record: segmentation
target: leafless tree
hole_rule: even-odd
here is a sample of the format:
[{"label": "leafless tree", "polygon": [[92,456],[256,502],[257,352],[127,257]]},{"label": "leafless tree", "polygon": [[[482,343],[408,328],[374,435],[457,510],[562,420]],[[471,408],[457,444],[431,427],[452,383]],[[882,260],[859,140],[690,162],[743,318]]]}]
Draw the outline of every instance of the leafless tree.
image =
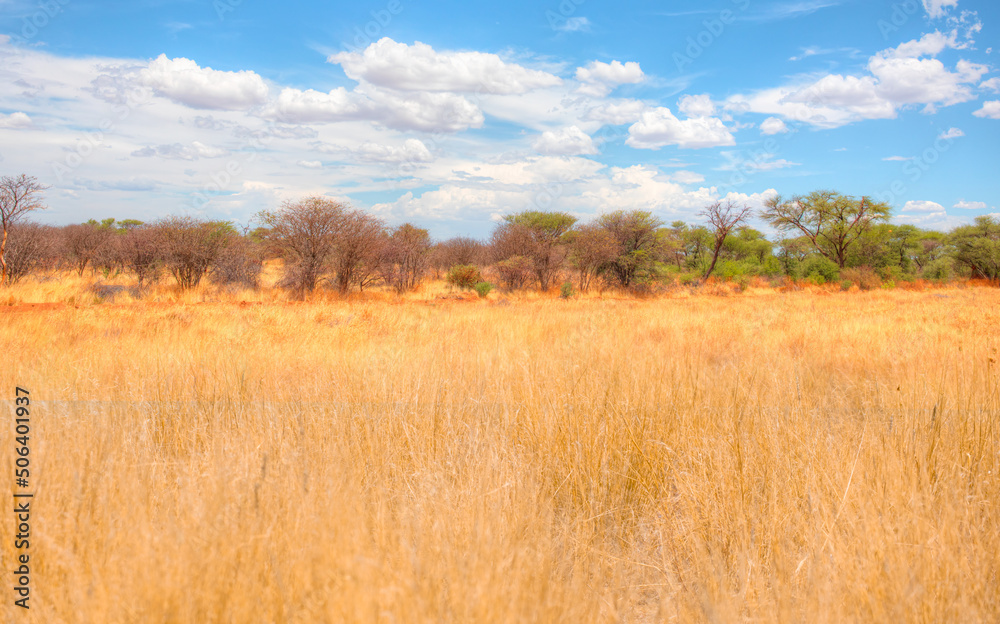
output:
[{"label": "leafless tree", "polygon": [[293,287],[302,294],[312,292],[323,274],[327,272],[337,250],[337,238],[345,217],[346,207],[342,203],[326,197],[314,196],[295,201],[286,201],[278,211],[264,211],[258,214],[258,220],[268,228],[264,238],[284,255],[286,273],[283,282]]},{"label": "leafless tree", "polygon": [[170,216],[153,224],[159,235],[162,257],[165,265],[182,289],[189,289],[197,286],[202,278],[217,259],[230,237],[235,231],[230,223],[205,221],[189,217]]},{"label": "leafless tree", "polygon": [[42,201],[42,192],[48,188],[38,182],[37,178],[23,174],[16,177],[6,176],[0,177],[0,225],[3,231],[0,246],[0,285],[6,284],[8,271],[6,256],[6,247],[11,226],[25,214],[31,211],[46,208]]},{"label": "leafless tree", "polygon": [[82,224],[76,224],[67,226],[63,229],[65,249],[69,259],[80,277],[82,276],[88,264],[92,264],[97,257],[101,247],[113,233],[110,229],[100,227],[95,221]]},{"label": "leafless tree", "polygon": [[380,267],[383,279],[400,294],[409,291],[417,287],[427,270],[430,247],[430,239],[428,231],[407,223],[395,229],[388,238],[383,248],[383,257],[380,263]]},{"label": "leafless tree", "polygon": [[726,238],[734,228],[745,222],[752,215],[752,208],[747,205],[738,206],[732,199],[724,202],[716,202],[703,209],[699,214],[708,218],[709,222],[714,229],[714,244],[712,260],[704,275],[706,279],[713,273],[721,250]]},{"label": "leafless tree", "polygon": [[6,250],[7,258],[7,279],[9,284],[14,284],[33,272],[40,269],[53,268],[58,262],[58,249],[59,231],[55,227],[20,221],[10,226],[10,240]]},{"label": "leafless tree", "polygon": [[493,265],[492,270],[500,284],[505,290],[510,291],[524,288],[533,279],[533,265],[531,259],[524,256],[516,255],[499,261]]},{"label": "leafless tree", "polygon": [[140,287],[147,282],[156,280],[162,265],[160,230],[150,225],[141,225],[129,229],[120,235],[113,237],[115,251],[122,265],[133,272],[136,277]]},{"label": "leafless tree", "polygon": [[580,273],[580,290],[586,292],[601,270],[616,258],[618,247],[614,238],[608,231],[596,225],[588,224],[580,227],[574,232],[569,241],[569,263]]},{"label": "leafless tree", "polygon": [[378,276],[378,266],[382,248],[385,243],[385,226],[381,220],[358,210],[352,210],[344,213],[338,228],[334,247],[333,264],[335,272],[335,282],[340,293],[347,293],[353,284],[357,284],[362,290]]},{"label": "leafless tree", "polygon": [[457,265],[474,265],[478,266],[486,263],[486,246],[480,241],[466,237],[456,237],[439,243],[432,248],[429,259],[430,265],[438,275]]},{"label": "leafless tree", "polygon": [[238,285],[255,289],[259,286],[263,264],[264,250],[262,245],[239,233],[229,233],[227,237],[226,243],[213,263],[209,271],[209,278],[212,283],[220,285]]}]

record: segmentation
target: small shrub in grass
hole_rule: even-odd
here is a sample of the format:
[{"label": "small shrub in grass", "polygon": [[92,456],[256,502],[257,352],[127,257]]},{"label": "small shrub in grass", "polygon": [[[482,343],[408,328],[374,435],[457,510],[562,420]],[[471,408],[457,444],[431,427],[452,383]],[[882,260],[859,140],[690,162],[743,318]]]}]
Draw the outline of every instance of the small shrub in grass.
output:
[{"label": "small shrub in grass", "polygon": [[478,283],[483,282],[479,268],[473,265],[455,265],[448,271],[447,278],[447,282],[462,289],[473,289]]},{"label": "small shrub in grass", "polygon": [[568,299],[574,297],[575,293],[574,287],[570,281],[567,281],[562,284],[560,291],[560,297],[564,299]]},{"label": "small shrub in grass", "polygon": [[473,286],[473,288],[480,298],[486,298],[491,291],[494,287],[490,282],[480,281]]},{"label": "small shrub in grass", "polygon": [[843,279],[840,284],[841,286],[842,291],[848,291],[852,287],[854,283],[851,280],[847,279]]},{"label": "small shrub in grass", "polygon": [[837,264],[822,256],[818,255],[813,255],[803,261],[800,267],[800,271],[801,277],[814,284],[818,285],[822,285],[826,283],[839,280],[840,274],[840,270]]},{"label": "small shrub in grass", "polygon": [[882,284],[882,280],[876,272],[868,267],[858,267],[856,268],[845,268],[839,273],[842,279],[858,285],[859,289],[864,290],[870,290],[879,288]]}]

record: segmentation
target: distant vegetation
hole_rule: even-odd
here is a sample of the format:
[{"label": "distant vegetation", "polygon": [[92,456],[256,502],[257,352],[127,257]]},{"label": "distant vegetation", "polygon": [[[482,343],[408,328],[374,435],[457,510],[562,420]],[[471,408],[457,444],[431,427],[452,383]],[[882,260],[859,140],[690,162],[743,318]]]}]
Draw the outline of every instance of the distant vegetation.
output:
[{"label": "distant vegetation", "polygon": [[[206,279],[214,284],[258,288],[264,261],[281,258],[285,270],[277,285],[304,297],[319,288],[343,293],[379,286],[403,293],[414,290],[429,276],[468,290],[482,282],[504,291],[561,289],[567,282],[577,291],[614,289],[644,294],[677,285],[697,286],[709,279],[733,282],[740,289],[754,282],[778,286],[800,281],[866,289],[891,286],[904,281],[1000,280],[1000,220],[985,215],[948,233],[889,223],[890,206],[825,190],[786,199],[774,196],[757,215],[747,206],[725,201],[709,205],[699,214],[708,224],[668,223],[646,211],[611,211],[586,224],[562,212],[525,211],[506,216],[487,242],[461,237],[434,243],[427,231],[412,224],[390,227],[377,217],[326,197],[308,197],[256,215],[257,229],[189,217],[170,217],[149,223],[108,219],[60,227],[38,225],[21,219],[27,211],[42,208],[38,181],[24,176],[3,179],[4,279],[12,284],[36,271],[61,269],[110,277],[129,274],[140,286],[172,278],[180,289],[191,289]],[[746,224],[755,215],[778,231],[774,240]]]}]

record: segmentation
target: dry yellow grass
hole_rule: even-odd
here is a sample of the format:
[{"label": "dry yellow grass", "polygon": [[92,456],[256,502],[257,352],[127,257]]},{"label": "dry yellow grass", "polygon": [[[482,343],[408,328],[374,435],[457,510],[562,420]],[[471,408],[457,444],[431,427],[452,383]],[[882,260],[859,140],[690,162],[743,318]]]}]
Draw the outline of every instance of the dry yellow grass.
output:
[{"label": "dry yellow grass", "polygon": [[[17,384],[32,391],[36,480],[31,613],[15,609],[7,575],[0,620],[40,622],[995,622],[1000,620],[1000,331],[1000,290],[944,289],[932,292],[758,293],[635,301],[593,297],[569,301],[540,297],[464,302],[433,300],[426,291],[399,303],[387,295],[371,300],[289,303],[270,291],[231,294],[221,303],[196,304],[200,294],[155,295],[181,304],[86,305],[0,313],[0,390],[9,398]],[[15,287],[12,301],[66,301],[66,292],[38,293],[43,284]],[[7,570],[14,554],[10,512],[0,519],[0,549]],[[13,474],[13,430],[0,427],[0,468]]]}]

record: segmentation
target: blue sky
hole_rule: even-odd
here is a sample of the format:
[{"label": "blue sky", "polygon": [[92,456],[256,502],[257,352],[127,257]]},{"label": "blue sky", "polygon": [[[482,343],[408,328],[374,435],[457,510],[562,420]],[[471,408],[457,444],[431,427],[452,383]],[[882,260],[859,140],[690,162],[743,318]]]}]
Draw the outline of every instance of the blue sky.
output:
[{"label": "blue sky", "polygon": [[697,221],[700,208],[728,197],[756,205],[775,193],[787,196],[823,189],[878,198],[894,206],[894,221],[945,230],[998,210],[997,147],[1000,143],[1000,75],[994,63],[1000,7],[984,0],[739,0],[656,2],[577,0],[495,3],[387,1],[266,3],[260,0],[0,1],[0,173],[29,173],[51,187],[41,222],[68,223],[107,217],[149,220],[175,213],[248,222],[256,212],[314,193],[344,199],[395,224],[410,221],[430,229],[437,239],[457,235],[487,236],[501,215],[526,209],[565,210],[585,220],[616,208],[650,210],[666,221]]}]

